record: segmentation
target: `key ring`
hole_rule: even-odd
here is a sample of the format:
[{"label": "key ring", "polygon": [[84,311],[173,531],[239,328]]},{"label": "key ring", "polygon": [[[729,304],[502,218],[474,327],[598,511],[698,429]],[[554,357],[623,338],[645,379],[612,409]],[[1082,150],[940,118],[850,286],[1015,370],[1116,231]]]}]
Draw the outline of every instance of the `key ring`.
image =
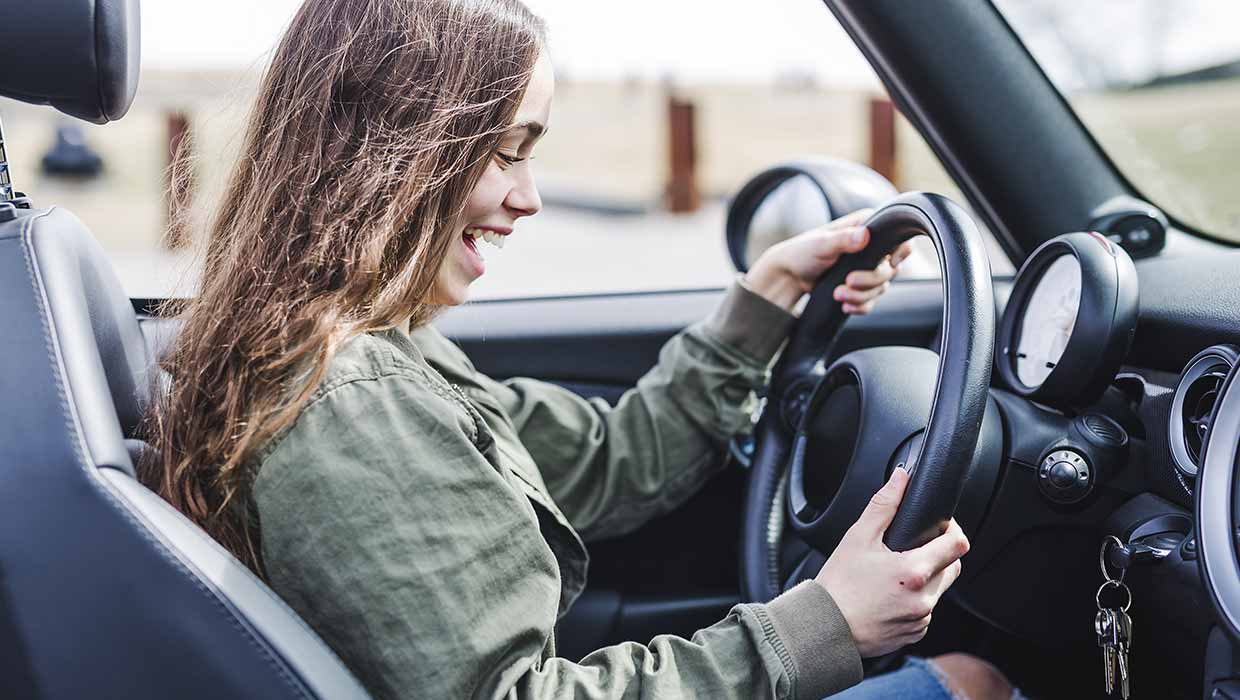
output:
[{"label": "key ring", "polygon": [[1108,582],[1122,583],[1127,571],[1123,568],[1119,569],[1119,574],[1118,578],[1112,578],[1107,567],[1106,555],[1109,545],[1113,542],[1116,546],[1123,547],[1122,541],[1117,537],[1113,535],[1108,535],[1103,541],[1099,556],[1099,563],[1104,579]]},{"label": "key ring", "polygon": [[1130,589],[1121,581],[1109,579],[1099,587],[1095,597],[1097,607],[1101,610],[1105,608],[1101,603],[1101,596],[1104,590],[1109,586],[1113,587],[1117,589],[1122,589],[1127,597],[1127,601],[1123,606],[1119,608],[1121,612],[1126,612],[1132,604],[1132,595]]}]

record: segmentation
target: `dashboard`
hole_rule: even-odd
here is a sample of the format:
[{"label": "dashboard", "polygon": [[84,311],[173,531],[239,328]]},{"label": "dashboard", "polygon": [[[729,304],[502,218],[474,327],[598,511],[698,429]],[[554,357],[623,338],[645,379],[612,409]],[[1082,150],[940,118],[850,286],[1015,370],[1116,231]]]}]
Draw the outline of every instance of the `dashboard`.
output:
[{"label": "dashboard", "polygon": [[[1102,581],[1097,562],[1102,538],[1113,534],[1139,554],[1127,572],[1142,638],[1134,645],[1134,668],[1159,668],[1158,697],[1199,697],[1204,675],[1209,684],[1212,659],[1233,658],[1232,638],[1240,638],[1240,562],[1232,535],[1238,521],[1233,489],[1237,457],[1240,430],[1240,254],[1228,251],[1201,257],[1161,258],[1133,263],[1119,246],[1094,233],[1071,233],[1048,241],[1031,255],[1015,279],[997,331],[992,395],[1004,418],[1004,475],[991,497],[988,516],[974,541],[957,597],[965,608],[1003,630],[1051,645],[1096,646],[1086,621],[1094,609],[1093,592]],[[1091,657],[1080,666],[1085,676],[1097,662]],[[1203,502],[1214,508],[1203,516]]]},{"label": "dashboard", "polygon": [[[1219,677],[1231,672],[1230,659],[1240,657],[1219,622],[1217,595],[1203,577],[1197,526],[1205,450],[1227,378],[1240,371],[1240,251],[1213,250],[1203,255],[1165,254],[1135,262],[1109,237],[1084,232],[1062,235],[1037,248],[1012,280],[996,280],[999,311],[990,397],[1002,423],[998,463],[974,466],[999,475],[982,486],[967,485],[956,514],[963,526],[971,513],[980,524],[966,530],[973,546],[950,596],[957,604],[990,627],[1036,646],[1038,657],[1056,649],[1056,672],[1088,684],[1097,680],[1097,643],[1090,623],[1097,611],[1094,595],[1100,584],[1099,549],[1108,534],[1142,548],[1127,574],[1137,632],[1132,664],[1141,677],[1136,697],[1200,697],[1220,659],[1227,660]],[[1232,503],[1231,481],[1210,491],[1223,503]],[[1234,381],[1236,401],[1240,406],[1240,380]],[[1221,573],[1240,571],[1240,566],[1222,566]],[[922,284],[909,293],[929,294]],[[922,347],[938,348],[937,337]],[[1220,577],[1219,591],[1230,590]]]}]

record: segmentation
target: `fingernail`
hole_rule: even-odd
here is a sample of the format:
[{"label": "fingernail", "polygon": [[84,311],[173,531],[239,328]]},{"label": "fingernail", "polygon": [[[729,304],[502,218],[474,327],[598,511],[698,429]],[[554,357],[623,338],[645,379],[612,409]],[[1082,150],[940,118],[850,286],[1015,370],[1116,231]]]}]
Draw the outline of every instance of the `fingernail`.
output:
[{"label": "fingernail", "polygon": [[861,228],[852,233],[851,239],[853,244],[859,244],[863,242],[867,233],[867,229]]},{"label": "fingernail", "polygon": [[837,301],[843,301],[844,294],[841,288],[837,287],[833,292],[833,298]]}]

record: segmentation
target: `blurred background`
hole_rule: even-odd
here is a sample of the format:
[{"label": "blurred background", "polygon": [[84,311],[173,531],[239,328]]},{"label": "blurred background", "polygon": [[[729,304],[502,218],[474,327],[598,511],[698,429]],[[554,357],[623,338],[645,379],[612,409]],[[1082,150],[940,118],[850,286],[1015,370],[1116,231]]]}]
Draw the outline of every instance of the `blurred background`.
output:
[{"label": "blurred background", "polygon": [[[536,150],[535,168],[546,208],[539,216],[522,222],[504,250],[487,250],[488,272],[474,287],[474,299],[722,286],[733,274],[721,235],[727,199],[750,175],[782,160],[809,155],[835,156],[869,164],[903,189],[934,190],[964,201],[931,151],[891,104],[874,72],[819,0],[747,0],[725,3],[702,0],[631,0],[624,4],[558,0],[526,0],[547,21],[558,80],[550,131]],[[201,226],[238,153],[243,122],[266,61],[300,0],[216,0],[211,3],[143,0],[143,85],[130,115],[118,123],[100,127],[59,119],[51,110],[0,100],[15,185],[42,206],[62,204],[83,219],[107,248],[130,295],[147,298],[194,292]],[[1005,0],[999,7],[1123,172],[1143,194],[1189,227],[1220,238],[1240,239],[1240,39],[1240,3],[1224,0],[1131,0],[1120,7],[1104,0]],[[170,193],[166,171],[184,138],[195,178],[189,190]],[[908,263],[905,276],[934,276],[938,267],[925,255]],[[994,271],[1009,274],[1013,266],[990,240]],[[169,227],[173,211],[190,212],[186,226]]]}]

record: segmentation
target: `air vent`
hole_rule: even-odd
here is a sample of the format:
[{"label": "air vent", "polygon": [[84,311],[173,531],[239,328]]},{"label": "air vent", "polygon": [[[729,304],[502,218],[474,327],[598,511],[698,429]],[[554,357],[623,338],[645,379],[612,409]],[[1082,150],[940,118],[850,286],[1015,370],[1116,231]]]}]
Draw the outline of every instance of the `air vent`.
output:
[{"label": "air vent", "polygon": [[1127,436],[1124,430],[1112,420],[1099,414],[1085,414],[1082,420],[1087,429],[1104,444],[1120,446],[1126,442]]},{"label": "air vent", "polygon": [[1170,445],[1175,466],[1186,476],[1195,477],[1198,471],[1201,453],[1223,382],[1240,355],[1240,350],[1230,345],[1218,345],[1201,352],[1190,361],[1183,372],[1172,403],[1170,421]]},{"label": "air vent", "polygon": [[1184,407],[1180,414],[1183,426],[1187,450],[1195,465],[1199,466],[1201,449],[1204,444],[1205,437],[1220,390],[1229,370],[1226,366],[1220,364],[1216,367],[1212,368],[1188,386],[1185,394]]}]

